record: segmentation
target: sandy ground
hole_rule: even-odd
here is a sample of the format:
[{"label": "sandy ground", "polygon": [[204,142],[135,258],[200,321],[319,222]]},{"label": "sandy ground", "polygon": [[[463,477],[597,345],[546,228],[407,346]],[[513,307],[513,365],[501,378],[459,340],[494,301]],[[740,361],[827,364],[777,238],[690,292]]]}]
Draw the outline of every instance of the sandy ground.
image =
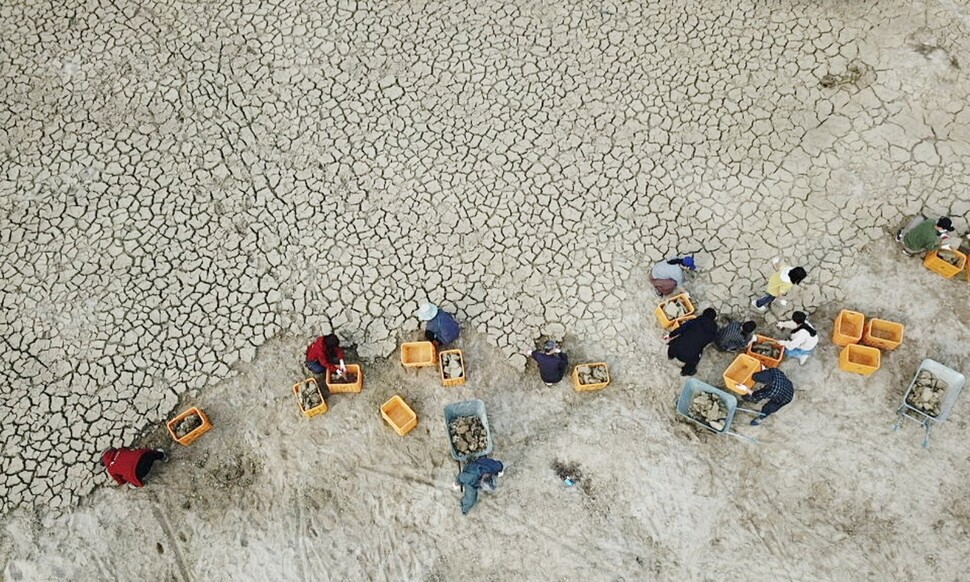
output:
[{"label": "sandy ground", "polygon": [[[891,234],[906,214],[950,215],[962,235],[970,222],[969,8],[965,2],[622,2],[327,2],[288,0],[208,2],[11,0],[0,5],[0,577],[6,580],[727,580],[965,580],[969,522],[966,394],[924,450],[917,425],[890,432],[904,387],[924,356],[968,372],[968,283],[942,279],[896,251]],[[664,354],[645,274],[653,262],[691,250],[704,267],[687,285],[700,303],[740,317],[768,275],[768,259],[781,252],[810,272],[789,306],[764,316],[766,327],[800,306],[828,337],[838,309],[849,308],[906,324],[906,340],[869,379],[837,371],[837,349],[825,341],[806,366],[784,364],[799,389],[795,401],[762,427],[736,426],[760,444],[701,432],[673,412],[682,380]],[[501,488],[466,517],[460,516],[442,417],[444,404],[476,396],[487,402],[497,457],[510,465]],[[367,376],[362,394],[333,396],[326,416],[301,418],[291,393],[310,337],[333,330],[356,345]],[[413,311],[427,299],[457,313],[471,378],[465,387],[443,389],[433,371],[405,372],[396,347],[417,331]],[[607,361],[615,381],[601,394],[545,387],[519,351],[544,334],[564,334],[572,362]],[[103,448],[139,444],[167,447],[173,453],[144,490],[117,489],[95,463]],[[161,424],[191,403],[206,409],[217,427],[188,449],[172,445]],[[412,404],[422,422],[403,439],[384,426],[377,407],[395,392]],[[730,358],[711,352],[697,377],[717,383]],[[577,487],[565,487],[551,467],[576,462],[583,475]]]},{"label": "sandy ground", "polygon": [[[783,363],[798,389],[795,401],[762,427],[748,427],[742,414],[735,429],[760,441],[759,445],[701,431],[675,415],[673,403],[681,382],[676,366],[665,361],[644,278],[631,278],[632,304],[622,306],[626,320],[642,334],[642,353],[600,354],[594,346],[566,343],[573,361],[607,359],[615,376],[611,386],[599,393],[575,393],[566,383],[546,389],[533,372],[518,373],[478,334],[465,335],[459,342],[469,365],[469,383],[459,388],[441,388],[433,370],[407,371],[395,361],[366,362],[364,392],[331,396],[329,413],[309,420],[300,416],[289,388],[300,375],[301,340],[286,337],[265,344],[252,366],[240,366],[238,375],[191,400],[209,412],[217,428],[188,448],[175,448],[170,463],[158,467],[145,490],[101,487],[74,511],[60,516],[18,513],[8,521],[3,540],[8,580],[205,580],[564,580],[731,580],[961,580],[970,530],[970,508],[965,489],[970,472],[964,445],[970,435],[964,397],[950,420],[933,431],[929,449],[922,449],[920,427],[909,422],[895,435],[891,429],[905,385],[922,358],[930,356],[958,369],[967,369],[966,283],[944,279],[880,247],[868,250],[847,285],[848,307],[905,323],[907,339],[899,349],[885,355],[881,369],[868,378],[838,371],[838,348],[824,340],[808,364]],[[510,465],[501,487],[463,518],[450,485],[456,466],[449,456],[441,412],[444,404],[468,398],[484,399],[495,438],[495,456]],[[378,405],[394,393],[401,394],[419,414],[418,428],[402,439],[379,418]],[[551,467],[556,461],[579,463],[584,478],[573,489],[561,484]],[[716,383],[729,357],[708,351],[697,377]],[[837,306],[828,305],[814,315],[826,337]],[[158,431],[147,442],[164,446],[168,437]]]}]

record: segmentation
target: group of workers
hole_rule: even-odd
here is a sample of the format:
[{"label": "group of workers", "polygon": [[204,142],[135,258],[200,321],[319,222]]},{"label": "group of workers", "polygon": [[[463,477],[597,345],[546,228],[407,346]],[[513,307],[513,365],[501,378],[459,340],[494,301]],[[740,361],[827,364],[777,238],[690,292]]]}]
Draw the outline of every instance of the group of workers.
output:
[{"label": "group of workers", "polygon": [[[686,321],[665,336],[668,358],[682,362],[681,376],[695,375],[704,349],[713,344],[718,351],[741,352],[754,342],[757,325],[754,321],[729,320],[718,327],[716,309],[706,307],[698,317]],[[168,460],[162,449],[140,449],[111,448],[102,454],[100,462],[117,484],[141,487],[155,462]],[[767,401],[750,425],[756,426],[793,400],[794,386],[785,373],[776,368],[763,368],[752,376],[761,387],[752,391],[740,384],[734,388],[747,393],[741,398],[750,402]],[[914,255],[949,247],[949,233],[955,230],[948,216],[935,220],[919,217],[897,232],[896,238],[907,254]],[[455,489],[462,490],[461,511],[466,515],[476,503],[480,491],[493,491],[505,467],[501,462],[482,456],[466,464],[453,482]],[[790,267],[776,257],[772,262],[773,272],[762,295],[752,300],[752,307],[763,314],[775,301],[786,306],[785,295],[807,278],[807,271],[801,266]],[[330,373],[339,376],[346,373],[345,353],[335,333],[315,338],[306,351],[305,366],[314,374]],[[790,330],[789,337],[778,342],[785,347],[785,355],[805,363],[818,343],[818,332],[802,311],[795,311],[790,320],[776,323],[778,328]],[[430,302],[419,305],[416,315],[425,325],[424,337],[438,348],[444,347],[458,339],[461,329],[455,317]],[[698,269],[694,256],[672,257],[655,265],[648,276],[659,297],[667,297],[683,287],[685,272]],[[568,357],[555,340],[548,340],[538,349],[525,350],[522,354],[536,361],[541,379],[549,387],[563,380],[569,365]]]},{"label": "group of workers", "polygon": [[[717,313],[713,308],[706,308],[698,317],[684,322],[665,336],[668,358],[682,362],[681,376],[689,376],[695,374],[704,349],[712,343],[719,351],[742,352],[755,341],[756,323],[750,320],[742,322],[731,320],[719,328],[716,321]],[[897,232],[896,239],[910,256],[949,247],[949,235],[954,229],[950,218],[944,217],[934,220],[920,216]],[[745,386],[730,387],[746,393],[742,398],[748,401],[768,401],[751,424],[756,426],[793,399],[793,385],[784,373],[777,369],[762,369],[752,377],[764,387],[751,393]],[[783,297],[807,278],[807,271],[801,266],[788,266],[778,257],[772,259],[773,272],[768,281],[764,295],[753,300],[751,306],[763,314],[776,299],[782,306],[788,303]],[[776,323],[778,329],[789,329],[789,337],[778,341],[785,349],[785,356],[796,358],[803,365],[817,346],[819,338],[818,330],[809,322],[806,312],[796,310],[789,320]],[[672,257],[655,265],[650,272],[649,280],[659,296],[665,297],[682,288],[684,272],[697,270],[694,256]]]}]

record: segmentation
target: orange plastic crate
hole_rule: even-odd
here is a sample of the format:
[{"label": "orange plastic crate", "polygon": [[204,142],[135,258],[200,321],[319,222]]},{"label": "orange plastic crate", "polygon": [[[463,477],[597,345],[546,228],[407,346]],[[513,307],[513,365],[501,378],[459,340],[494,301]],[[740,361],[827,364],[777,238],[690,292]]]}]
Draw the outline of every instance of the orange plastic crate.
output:
[{"label": "orange plastic crate", "polygon": [[[607,364],[602,362],[596,363],[586,363],[575,366],[572,375],[573,382],[575,391],[593,391],[600,390],[608,386],[611,380]],[[591,367],[589,368],[600,367],[606,371],[606,379],[604,382],[588,384],[582,384],[579,377],[578,368],[582,366]]]},{"label": "orange plastic crate", "polygon": [[432,366],[436,365],[435,348],[433,343],[428,341],[423,341],[419,342],[410,342],[402,344],[401,349],[401,363],[406,367],[417,367]]},{"label": "orange plastic crate", "polygon": [[[696,308],[691,301],[687,293],[683,293],[665,300],[661,302],[655,310],[655,315],[660,325],[665,329],[674,329],[681,321],[693,318]],[[663,306],[669,302],[677,302],[683,305],[686,310],[686,314],[680,318],[668,319],[663,310]]]},{"label": "orange plastic crate", "polygon": [[[440,378],[441,376],[442,385],[448,387],[456,386],[465,384],[467,377],[467,369],[465,365],[462,352],[458,349],[440,351],[438,355]],[[457,378],[446,378],[444,372],[444,366],[443,361],[446,354],[456,354],[459,358],[462,369],[462,375]]]},{"label": "orange plastic crate", "polygon": [[770,368],[774,368],[778,367],[783,359],[785,348],[776,339],[758,334],[755,335],[755,343],[768,343],[777,346],[780,350],[778,358],[774,359],[766,356],[755,353],[751,350],[752,345],[749,345],[746,354],[755,359],[765,366]]},{"label": "orange plastic crate", "polygon": [[844,371],[868,376],[880,368],[881,356],[880,351],[876,348],[854,344],[849,344],[841,351],[839,359],[839,367]]},{"label": "orange plastic crate", "polygon": [[[930,270],[935,272],[946,278],[952,278],[961,272],[967,266],[967,255],[957,250],[949,250],[941,249],[927,254],[923,262],[924,266]],[[954,265],[943,259],[938,256],[943,253],[948,253],[958,259],[958,264]]]},{"label": "orange plastic crate", "polygon": [[[186,446],[190,445],[202,435],[212,429],[213,426],[207,415],[200,409],[196,407],[192,407],[178,415],[167,423],[167,427],[170,434],[175,441],[180,444]],[[183,437],[178,437],[174,427],[183,420],[192,415],[196,415],[201,419],[202,424]]]},{"label": "orange plastic crate", "polygon": [[405,402],[400,396],[395,395],[382,405],[380,410],[382,416],[400,436],[404,436],[414,428],[417,424],[417,417],[415,413]]},{"label": "orange plastic crate", "polygon": [[834,344],[841,346],[858,343],[862,337],[865,319],[864,315],[860,313],[848,310],[842,310],[835,321],[833,332],[832,340]]},{"label": "orange plastic crate", "polygon": [[[293,389],[294,395],[301,410],[304,415],[309,418],[324,413],[328,411],[328,406],[323,396],[322,392],[319,391],[319,386],[315,378],[309,378],[304,381],[294,384]],[[302,400],[300,397],[300,387],[306,383],[311,383],[317,390],[321,398],[321,404],[318,405],[310,409],[304,409]]]},{"label": "orange plastic crate", "polygon": [[865,324],[864,331],[861,343],[865,345],[887,350],[892,350],[898,347],[902,342],[904,331],[904,326],[898,323],[877,319],[871,319]]},{"label": "orange plastic crate", "polygon": [[356,374],[356,381],[349,383],[334,382],[334,374],[328,368],[326,376],[326,385],[330,393],[358,393],[362,391],[363,377],[362,369],[359,365],[349,364],[346,367],[346,375]]},{"label": "orange plastic crate", "polygon": [[723,380],[726,387],[730,390],[737,393],[746,393],[737,389],[736,385],[740,383],[751,389],[754,385],[753,375],[761,370],[762,366],[758,360],[746,354],[739,354],[723,374]]}]

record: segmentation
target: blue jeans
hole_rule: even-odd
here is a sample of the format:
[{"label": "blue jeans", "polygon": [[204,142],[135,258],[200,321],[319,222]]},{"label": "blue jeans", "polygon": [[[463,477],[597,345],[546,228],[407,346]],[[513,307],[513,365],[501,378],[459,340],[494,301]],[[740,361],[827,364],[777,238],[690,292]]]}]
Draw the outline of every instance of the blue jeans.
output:
[{"label": "blue jeans", "polygon": [[316,374],[325,374],[327,369],[327,368],[316,361],[307,361],[306,366],[310,371]]},{"label": "blue jeans", "polygon": [[813,353],[814,349],[812,350],[794,349],[790,349],[785,352],[786,356],[797,357],[809,356]]},{"label": "blue jeans", "polygon": [[777,297],[767,294],[756,301],[756,306],[760,308],[762,307],[769,306]]}]

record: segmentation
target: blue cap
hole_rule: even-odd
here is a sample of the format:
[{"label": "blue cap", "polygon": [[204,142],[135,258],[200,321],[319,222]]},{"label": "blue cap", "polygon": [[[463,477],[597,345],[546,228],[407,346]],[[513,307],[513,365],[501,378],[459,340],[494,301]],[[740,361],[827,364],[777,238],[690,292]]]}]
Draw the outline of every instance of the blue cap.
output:
[{"label": "blue cap", "polygon": [[696,265],[693,256],[685,256],[682,260],[682,264],[690,270],[696,270]]}]

